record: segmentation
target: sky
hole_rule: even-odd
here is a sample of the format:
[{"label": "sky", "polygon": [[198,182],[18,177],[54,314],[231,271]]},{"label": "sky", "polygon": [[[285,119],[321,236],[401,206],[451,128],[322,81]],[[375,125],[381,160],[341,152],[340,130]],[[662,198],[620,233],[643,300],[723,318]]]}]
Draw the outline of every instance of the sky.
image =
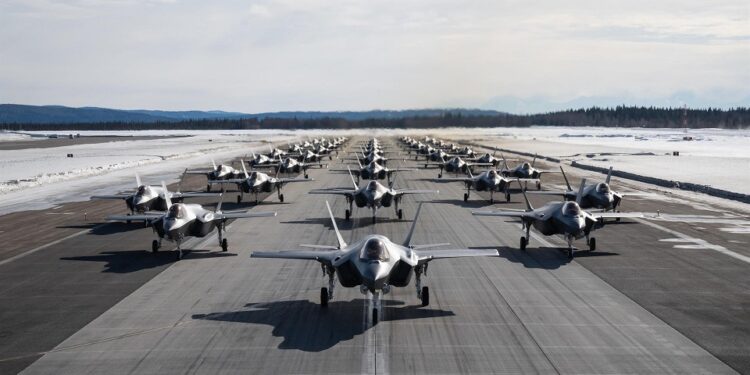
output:
[{"label": "sky", "polygon": [[0,0],[0,103],[105,107],[127,109],[220,110],[250,113],[290,110],[351,110],[467,107],[523,113],[593,105],[657,105],[701,107],[750,106],[750,0],[508,1],[379,0],[375,1],[297,0],[240,1],[236,0]]}]

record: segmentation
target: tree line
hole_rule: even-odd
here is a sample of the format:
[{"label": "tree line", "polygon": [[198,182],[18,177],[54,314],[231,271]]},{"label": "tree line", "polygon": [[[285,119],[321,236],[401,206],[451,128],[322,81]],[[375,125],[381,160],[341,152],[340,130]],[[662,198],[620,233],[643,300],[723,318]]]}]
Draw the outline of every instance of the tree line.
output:
[{"label": "tree line", "polygon": [[216,130],[273,129],[285,130],[306,129],[404,128],[479,127],[525,127],[534,125],[561,126],[632,127],[659,128],[717,128],[738,129],[750,127],[750,108],[746,107],[727,109],[708,108],[704,109],[695,109],[617,106],[613,108],[592,107],[585,109],[575,109],[538,114],[519,115],[502,113],[485,115],[467,115],[457,111],[446,110],[443,114],[428,116],[414,116],[399,118],[371,118],[356,120],[331,117],[311,118],[279,118],[205,119],[148,123],[138,122],[57,123],[33,124],[11,123],[0,124],[0,129],[17,131],[26,130],[54,131],[59,130]]}]

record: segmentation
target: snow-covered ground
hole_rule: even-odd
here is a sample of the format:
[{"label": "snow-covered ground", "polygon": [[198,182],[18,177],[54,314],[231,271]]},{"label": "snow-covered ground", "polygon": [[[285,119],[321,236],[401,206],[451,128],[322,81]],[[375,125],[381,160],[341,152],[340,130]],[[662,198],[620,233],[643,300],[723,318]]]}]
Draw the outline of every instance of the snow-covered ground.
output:
[{"label": "snow-covered ground", "polygon": [[[134,189],[136,171],[142,176],[145,182],[156,184],[163,179],[168,182],[175,182],[185,168],[210,168],[212,157],[217,163],[257,151],[264,151],[269,148],[263,141],[284,141],[292,137],[275,134],[231,134],[221,135],[208,133],[187,137],[168,137],[146,140],[135,140],[119,139],[109,142],[46,148],[30,148],[18,150],[0,150],[0,169],[2,173],[0,184],[0,215],[28,209],[41,209],[66,202],[87,200],[91,194],[112,194],[124,189]],[[12,140],[13,136],[4,133],[1,140]],[[70,153],[74,154],[73,159],[65,156]]]},{"label": "snow-covered ground", "polygon": [[[740,193],[750,194],[750,130],[697,129],[685,132],[672,129],[574,128],[565,127],[531,127],[533,128],[488,129],[481,137],[471,137],[478,142],[500,144],[503,148],[540,154],[602,167],[612,166],[616,169],[638,174],[671,180],[695,183]],[[672,156],[673,151],[678,151],[680,156]],[[693,137],[689,142],[683,137]]]}]

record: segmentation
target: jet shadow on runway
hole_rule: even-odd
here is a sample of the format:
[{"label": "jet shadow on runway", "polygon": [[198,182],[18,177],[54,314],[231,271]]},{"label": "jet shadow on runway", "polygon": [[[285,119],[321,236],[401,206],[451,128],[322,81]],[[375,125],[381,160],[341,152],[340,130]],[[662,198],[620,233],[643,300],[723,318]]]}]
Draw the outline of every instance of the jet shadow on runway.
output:
[{"label": "jet shadow on runway", "polygon": [[[565,247],[560,247],[560,251],[555,251],[556,248],[540,247],[527,247],[525,251],[513,247],[503,246],[474,247],[472,245],[471,249],[498,249],[500,257],[515,263],[520,263],[526,268],[553,270],[572,262],[564,253]],[[582,251],[575,254],[576,258],[581,257],[616,256],[620,254],[604,251]]]},{"label": "jet shadow on runway", "polygon": [[[60,260],[105,262],[103,273],[129,273],[162,266],[175,262],[175,257],[172,251],[167,251],[155,253],[144,250],[126,250],[124,251],[106,251],[102,252],[98,255],[67,257],[61,257]],[[212,252],[208,250],[185,250],[186,255],[186,259],[195,259],[210,258],[230,256],[238,256],[234,253],[216,252]]]},{"label": "jet shadow on runway", "polygon": [[[243,323],[262,324],[273,326],[272,335],[285,339],[279,344],[278,349],[291,349],[309,352],[319,352],[330,348],[341,342],[350,340],[370,328],[363,319],[366,302],[365,298],[346,301],[330,301],[327,309],[321,309],[319,305],[308,300],[278,301],[263,303],[250,303],[247,310],[192,315],[193,319]],[[403,305],[403,302],[384,299],[382,302],[385,307],[381,324],[390,321],[451,316],[455,314],[450,311],[413,306],[395,307]]]}]

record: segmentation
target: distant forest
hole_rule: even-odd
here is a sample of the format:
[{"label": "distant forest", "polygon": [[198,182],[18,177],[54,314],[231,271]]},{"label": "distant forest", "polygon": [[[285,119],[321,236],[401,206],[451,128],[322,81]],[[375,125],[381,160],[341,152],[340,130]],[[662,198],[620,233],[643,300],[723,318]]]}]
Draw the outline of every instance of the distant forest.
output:
[{"label": "distant forest", "polygon": [[196,119],[181,121],[171,121],[144,123],[140,122],[58,123],[32,124],[12,123],[0,124],[0,129],[9,130],[39,130],[44,131],[67,130],[138,130],[161,129],[165,130],[180,129],[188,130],[253,129],[319,129],[390,128],[488,127],[525,127],[535,125],[560,126],[633,127],[658,128],[720,128],[737,129],[750,127],[750,108],[744,107],[725,110],[719,109],[692,109],[618,106],[614,108],[594,108],[560,111],[541,114],[519,115],[501,113],[468,115],[457,110],[446,110],[440,114],[421,116],[406,116],[399,118],[375,118],[349,119],[333,117],[309,118],[284,117],[276,118],[269,115],[264,118],[220,119]]}]

